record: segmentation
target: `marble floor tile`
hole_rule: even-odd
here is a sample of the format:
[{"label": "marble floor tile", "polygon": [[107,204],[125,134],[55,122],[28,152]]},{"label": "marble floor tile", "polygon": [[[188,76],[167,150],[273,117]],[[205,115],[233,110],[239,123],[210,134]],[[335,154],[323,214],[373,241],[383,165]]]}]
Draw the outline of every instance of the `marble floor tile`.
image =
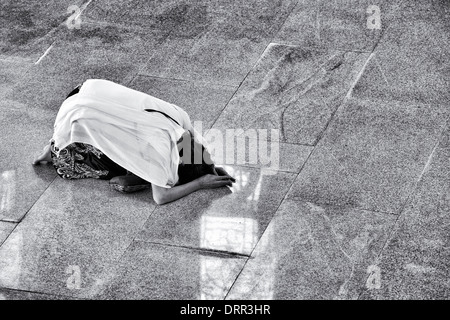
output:
[{"label": "marble floor tile", "polygon": [[221,39],[212,34],[208,34],[197,39],[183,38],[167,39],[165,43],[158,48],[158,53],[152,56],[147,65],[140,73],[144,75],[172,78],[197,81],[237,87],[242,81],[261,55],[268,43],[265,39],[256,41],[247,39]]},{"label": "marble floor tile", "polygon": [[237,181],[231,188],[226,187],[218,189],[202,190],[169,204],[157,208],[146,223],[136,239],[148,242],[228,252],[232,254],[246,255],[250,254],[288,190],[296,174],[261,169],[233,166],[225,166],[228,173],[235,177]]},{"label": "marble floor tile", "polygon": [[222,111],[235,92],[235,88],[227,86],[171,79],[167,79],[143,76],[139,76],[127,86],[134,89],[154,96],[165,101],[172,103],[181,107],[189,114],[192,123],[198,122],[195,127],[201,134],[212,126],[213,123]]},{"label": "marble floor tile", "polygon": [[[386,25],[385,17],[386,18],[391,6],[382,0],[366,1],[367,0],[344,1],[323,0],[317,1],[299,0],[297,5],[275,38],[274,42],[285,44],[289,44],[298,45],[302,47],[331,48],[345,50],[354,50],[371,51],[382,36],[382,32]],[[380,13],[380,22],[379,27],[374,24],[374,20],[369,17],[373,15],[372,9],[367,13],[369,6],[375,6]],[[368,20],[371,24],[368,28]]]},{"label": "marble floor tile", "polygon": [[16,223],[12,223],[0,221],[0,247],[14,229],[16,227]]},{"label": "marble floor tile", "polygon": [[131,243],[137,232],[148,218],[155,207],[150,193],[144,192],[129,195],[125,195],[112,190],[106,181],[92,179],[68,181],[58,178],[46,191],[35,204],[31,210],[0,248],[0,287],[51,294],[87,298],[94,296],[103,290],[112,275],[111,271],[115,262]]},{"label": "marble floor tile", "polygon": [[16,101],[5,99],[0,102],[0,133],[1,139],[0,154],[0,220],[6,221],[17,222],[21,220],[50,184],[56,176],[55,170],[49,166],[32,166],[33,159],[41,152],[44,145],[48,143],[52,133],[52,113],[48,111],[35,109],[27,111],[27,107]]},{"label": "marble floor tile", "polygon": [[450,14],[450,9],[446,0],[417,0],[413,1],[403,0],[397,0],[393,1],[389,1],[392,3],[392,10],[389,12],[392,23],[411,23],[412,21],[421,23],[424,22],[429,22],[434,23],[438,21],[447,21]]},{"label": "marble floor tile", "polygon": [[37,58],[42,55],[51,43],[47,41],[46,35],[66,21],[72,15],[67,8],[71,5],[81,7],[86,0],[74,0],[69,3],[64,0],[53,0],[42,2],[21,1],[6,1],[2,2],[2,10],[0,14],[0,58],[19,57],[32,60]]},{"label": "marble floor tile", "polygon": [[[200,1],[201,11],[191,11],[200,16],[193,19],[183,18],[185,22],[171,32],[167,40],[161,48],[161,52],[150,60],[143,74],[164,77],[187,79],[238,86],[257,61],[260,56],[293,7],[295,1],[268,1],[245,3],[235,5],[224,2],[218,2]],[[188,17],[190,10],[186,8]]]},{"label": "marble floor tile", "polygon": [[234,281],[245,263],[246,259],[217,254],[208,252],[177,247],[158,245],[135,241],[120,260],[113,279],[107,289],[96,297],[100,299],[167,300],[222,300],[225,296]]},{"label": "marble floor tile", "polygon": [[366,288],[360,299],[406,299],[410,300],[423,299],[439,299],[448,300],[450,296],[450,219],[449,215],[450,209],[450,129],[435,151],[430,163],[427,167],[415,193],[408,202],[406,209],[401,215],[394,232],[377,262],[380,273],[380,278],[377,286]]},{"label": "marble floor tile", "polygon": [[249,260],[227,296],[230,300],[239,299],[277,300],[294,299],[356,299],[360,291],[358,284],[367,277],[366,271],[373,262],[386,240],[390,229],[395,221],[395,216],[360,210],[328,207],[316,205],[312,203],[285,200],[268,226]]},{"label": "marble floor tile", "polygon": [[120,28],[113,25],[98,25],[84,23],[81,29],[70,30],[62,25],[54,36],[55,40],[47,54],[43,56],[39,63],[32,66],[22,81],[16,84],[14,91],[8,98],[19,101],[30,107],[51,110],[57,110],[67,95],[74,87],[90,78],[97,78],[109,80],[126,85],[138,74],[139,70],[149,58],[155,45],[159,40],[159,35],[150,31],[140,33],[136,30]]},{"label": "marble floor tile", "polygon": [[332,115],[343,102],[346,95],[356,80],[360,71],[369,57],[367,53],[342,52],[311,49],[305,49],[301,47],[271,44],[239,89],[213,127],[219,129],[233,128],[254,129],[275,129],[279,131],[280,142],[315,145],[321,136]]},{"label": "marble floor tile", "polygon": [[[203,137],[208,150],[214,162],[217,166],[221,166],[229,164],[236,164],[240,166],[244,166],[258,168],[269,168],[273,170],[289,172],[298,174],[310,155],[314,147],[308,146],[284,143],[277,142],[276,139],[268,140],[275,137],[268,131],[252,131],[248,130],[245,134],[247,137],[237,136],[233,139],[224,132],[213,129],[206,132]],[[234,147],[232,143],[234,139]],[[234,132],[239,133],[239,131]]]},{"label": "marble floor tile", "polygon": [[446,117],[439,106],[415,104],[405,104],[375,100],[373,101],[350,99],[343,107],[339,109],[326,134],[314,151],[303,170],[301,171],[288,195],[289,198],[336,206],[356,207],[374,211],[397,213],[410,195],[445,125]]},{"label": "marble floor tile", "polygon": [[353,96],[363,99],[378,99],[386,101],[401,101],[405,103],[419,103],[448,105],[450,98],[448,79],[450,75],[450,63],[448,59],[450,50],[447,44],[450,40],[448,32],[449,24],[442,20],[430,21],[416,19],[413,28],[409,21],[400,21],[391,24],[379,44],[369,62],[364,73],[353,90]]}]

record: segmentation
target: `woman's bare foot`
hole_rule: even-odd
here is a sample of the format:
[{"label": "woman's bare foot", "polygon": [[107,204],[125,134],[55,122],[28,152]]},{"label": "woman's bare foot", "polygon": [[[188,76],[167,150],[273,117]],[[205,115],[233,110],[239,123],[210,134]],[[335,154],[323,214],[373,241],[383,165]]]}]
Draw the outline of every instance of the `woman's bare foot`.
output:
[{"label": "woman's bare foot", "polygon": [[120,192],[126,193],[130,193],[150,188],[151,184],[148,182],[133,174],[129,174],[122,176],[118,176],[111,179],[109,183],[114,189]]},{"label": "woman's bare foot", "polygon": [[51,163],[52,161],[51,153],[50,149],[50,145],[46,145],[43,150],[41,154],[33,160],[33,165],[38,165],[44,163]]}]

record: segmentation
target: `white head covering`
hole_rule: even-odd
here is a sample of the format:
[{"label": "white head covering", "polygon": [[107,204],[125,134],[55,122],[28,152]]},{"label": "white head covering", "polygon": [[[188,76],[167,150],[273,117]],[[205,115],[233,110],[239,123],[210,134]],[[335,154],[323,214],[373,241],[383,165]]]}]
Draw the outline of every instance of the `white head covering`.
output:
[{"label": "white head covering", "polygon": [[[189,116],[185,111],[174,105],[149,95],[106,80],[89,79],[85,82],[78,93],[65,100],[60,109],[55,122],[53,139],[56,150],[60,150],[72,143],[77,142],[89,144],[99,149],[114,162],[145,180],[159,186],[168,188],[174,186],[178,180],[178,166],[180,159],[176,144],[184,132],[192,128]],[[157,112],[148,112],[144,109],[152,109],[165,113],[177,121],[180,125]]]}]

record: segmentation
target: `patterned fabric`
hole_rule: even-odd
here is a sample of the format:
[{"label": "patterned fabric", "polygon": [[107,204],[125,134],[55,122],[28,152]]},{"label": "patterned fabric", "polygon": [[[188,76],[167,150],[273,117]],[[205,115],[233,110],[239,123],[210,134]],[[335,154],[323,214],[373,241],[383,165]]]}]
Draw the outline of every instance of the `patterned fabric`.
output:
[{"label": "patterned fabric", "polygon": [[51,151],[53,164],[59,176],[65,179],[82,179],[86,178],[105,179],[110,179],[115,176],[126,174],[126,170],[117,165],[96,148],[88,144],[80,143],[73,143],[59,151],[59,155],[57,155],[53,142],[51,145]]}]

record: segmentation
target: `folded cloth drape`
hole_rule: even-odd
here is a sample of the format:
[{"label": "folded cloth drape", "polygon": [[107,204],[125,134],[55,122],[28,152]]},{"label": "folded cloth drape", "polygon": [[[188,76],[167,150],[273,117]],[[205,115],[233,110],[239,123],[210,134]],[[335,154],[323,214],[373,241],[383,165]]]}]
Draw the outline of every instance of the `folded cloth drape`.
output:
[{"label": "folded cloth drape", "polygon": [[[186,130],[191,130],[192,126],[189,116],[184,110],[177,106],[152,96],[123,86],[110,81],[97,79],[86,80],[79,93],[66,99],[59,110],[55,122],[52,140],[55,145],[55,150],[60,150],[72,143],[77,142],[89,144],[99,149],[114,162],[143,179],[156,185],[167,188],[174,186],[178,180],[178,167],[180,158],[176,144]],[[157,112],[146,112],[145,109],[157,110],[168,115],[177,121],[179,125],[162,114]]]}]

